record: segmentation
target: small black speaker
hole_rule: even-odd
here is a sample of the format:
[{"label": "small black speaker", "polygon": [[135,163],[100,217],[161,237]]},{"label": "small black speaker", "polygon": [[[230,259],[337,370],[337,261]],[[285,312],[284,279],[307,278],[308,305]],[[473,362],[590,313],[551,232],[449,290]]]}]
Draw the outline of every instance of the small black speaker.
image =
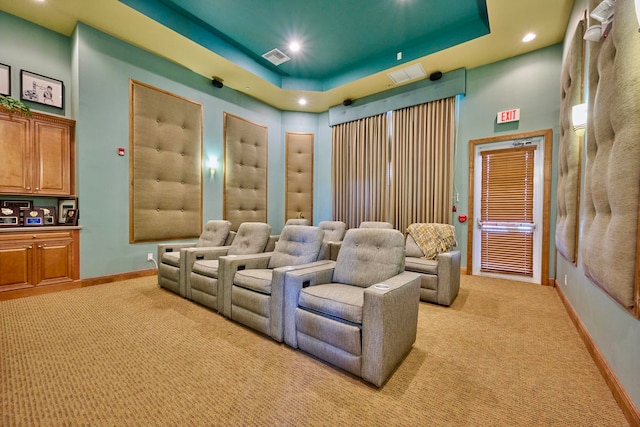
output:
[{"label": "small black speaker", "polygon": [[342,104],[346,107],[346,106],[350,106],[353,102],[353,100],[349,99],[345,99]]},{"label": "small black speaker", "polygon": [[442,76],[443,75],[442,72],[438,71],[437,71],[430,74],[429,78],[431,81],[435,81],[439,80]]},{"label": "small black speaker", "polygon": [[218,78],[214,77],[212,80],[212,82],[213,86],[217,88],[221,88],[224,86],[222,80]]}]

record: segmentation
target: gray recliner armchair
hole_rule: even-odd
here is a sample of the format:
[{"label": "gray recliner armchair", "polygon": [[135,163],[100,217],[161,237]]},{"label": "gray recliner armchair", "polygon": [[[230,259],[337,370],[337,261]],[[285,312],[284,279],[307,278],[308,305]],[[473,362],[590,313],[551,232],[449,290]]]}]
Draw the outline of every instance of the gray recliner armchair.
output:
[{"label": "gray recliner armchair", "polygon": [[389,222],[377,221],[363,221],[359,226],[359,228],[375,228],[390,229],[394,229],[394,225]]},{"label": "gray recliner armchair", "polygon": [[285,272],[311,265],[319,265],[333,262],[331,261],[316,261],[322,244],[323,231],[316,227],[293,225],[283,227],[274,251],[270,253],[232,257],[226,256],[220,258],[219,271],[219,279],[223,288],[223,314],[231,319],[267,335],[280,342],[283,340],[283,318],[284,292],[283,285]]},{"label": "gray recliner armchair", "polygon": [[309,220],[305,218],[291,218],[286,221],[285,225],[301,225],[306,226],[310,225]]},{"label": "gray recliner armchair", "polygon": [[341,221],[321,221],[317,226],[324,231],[324,235],[322,247],[318,259],[321,260],[327,259],[336,260],[339,247],[338,243],[342,241],[346,232],[346,224]]},{"label": "gray recliner armchair", "polygon": [[222,313],[223,289],[219,280],[219,257],[224,256],[234,256],[260,253],[264,251],[268,243],[271,231],[271,226],[265,223],[255,222],[244,222],[239,226],[234,239],[230,246],[214,248],[207,252],[206,257],[190,250],[186,251],[186,298]]},{"label": "gray recliner armchair", "polygon": [[310,267],[285,273],[285,343],[302,350],[343,369],[379,387],[385,382],[411,349],[416,338],[419,302],[419,274],[404,271],[404,237],[399,231],[384,229],[349,229],[346,234],[335,265]]},{"label": "gray recliner armchair", "polygon": [[206,256],[207,248],[221,246],[231,244],[235,235],[231,230],[231,222],[223,220],[211,220],[206,223],[203,232],[196,243],[179,243],[159,244],[157,249],[158,269],[158,282],[160,286],[184,297],[186,296],[186,271],[185,267],[186,259],[185,253],[188,248],[195,248],[197,253]]},{"label": "gray recliner armchair", "polygon": [[[373,229],[394,229],[394,225],[389,222],[377,221],[364,221],[360,223],[358,228]],[[340,241],[329,243],[329,259],[336,260],[342,244],[342,242]]]},{"label": "gray recliner armchair", "polygon": [[456,243],[454,226],[449,224],[413,224],[409,226],[406,238],[406,251],[405,270],[419,273],[421,279],[420,300],[445,306],[450,306],[458,296],[460,285],[460,264],[461,256],[460,251],[451,250]]},{"label": "gray recliner armchair", "polygon": [[[304,218],[291,218],[286,221],[285,226],[290,225],[294,225],[309,226],[310,224],[309,220]],[[281,235],[271,235],[268,243],[265,252],[271,252],[275,249],[275,245]]]}]

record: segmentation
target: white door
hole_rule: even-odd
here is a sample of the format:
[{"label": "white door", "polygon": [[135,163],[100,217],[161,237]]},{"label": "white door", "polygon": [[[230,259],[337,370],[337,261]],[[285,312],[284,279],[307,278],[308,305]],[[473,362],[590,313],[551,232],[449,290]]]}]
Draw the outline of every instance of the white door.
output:
[{"label": "white door", "polygon": [[473,229],[473,248],[472,273],[478,275],[498,277],[541,284],[544,159],[544,137],[537,136],[530,138],[475,145],[474,160],[474,184]]}]

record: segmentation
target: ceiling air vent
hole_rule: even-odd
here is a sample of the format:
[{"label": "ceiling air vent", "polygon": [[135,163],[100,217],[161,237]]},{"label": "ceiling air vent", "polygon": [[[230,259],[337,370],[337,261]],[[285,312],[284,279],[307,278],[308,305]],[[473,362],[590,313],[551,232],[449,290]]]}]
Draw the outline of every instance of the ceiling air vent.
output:
[{"label": "ceiling air vent", "polygon": [[422,77],[426,76],[425,72],[420,63],[418,63],[413,65],[391,72],[387,74],[392,81],[396,84],[402,83]]},{"label": "ceiling air vent", "polygon": [[276,48],[275,48],[270,51],[262,55],[262,56],[273,64],[277,66],[281,64],[290,60],[291,58],[287,56],[287,55],[278,49]]}]

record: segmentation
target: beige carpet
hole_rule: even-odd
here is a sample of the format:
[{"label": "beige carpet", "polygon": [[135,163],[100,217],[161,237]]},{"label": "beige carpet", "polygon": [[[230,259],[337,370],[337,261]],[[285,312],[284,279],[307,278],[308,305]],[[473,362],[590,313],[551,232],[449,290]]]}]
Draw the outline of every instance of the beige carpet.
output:
[{"label": "beige carpet", "polygon": [[450,309],[421,302],[417,342],[407,358],[383,388],[376,388],[303,353],[277,343],[204,308],[159,288],[155,276],[56,293],[0,302],[0,425],[5,426],[147,426],[151,425],[272,426],[599,426],[624,426],[628,425],[579,337],[554,289],[521,283],[463,276],[460,296]]}]

